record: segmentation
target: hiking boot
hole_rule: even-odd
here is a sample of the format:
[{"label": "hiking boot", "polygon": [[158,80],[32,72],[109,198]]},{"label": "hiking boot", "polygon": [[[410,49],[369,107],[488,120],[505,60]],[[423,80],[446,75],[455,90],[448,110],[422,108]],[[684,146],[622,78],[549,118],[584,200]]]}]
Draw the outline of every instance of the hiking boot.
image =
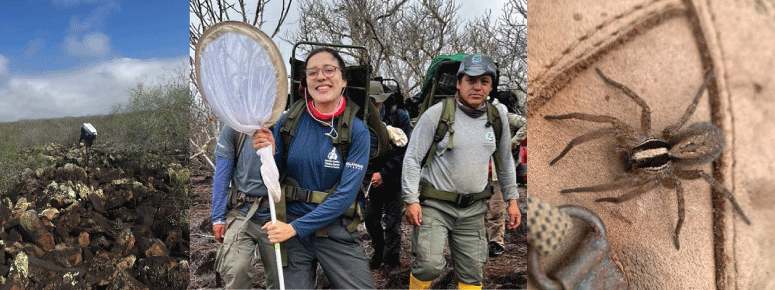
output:
[{"label": "hiking boot", "polygon": [[[622,270],[631,289],[733,289],[738,288],[775,289],[772,273],[761,269],[775,269],[775,200],[771,196],[775,185],[771,164],[775,164],[775,150],[762,150],[775,145],[775,79],[772,72],[775,59],[775,7],[771,1],[755,1],[733,6],[727,1],[634,0],[610,1],[529,1],[527,71],[528,125],[532,148],[542,148],[530,152],[530,196],[540,198],[552,205],[576,204],[594,211],[605,224],[613,258]],[[610,183],[624,174],[625,165],[618,156],[616,138],[611,134],[576,146],[553,165],[548,165],[575,137],[613,125],[579,120],[546,120],[543,116],[576,113],[611,116],[619,119],[641,134],[660,137],[663,129],[678,122],[711,69],[715,71],[694,112],[684,126],[702,121],[715,123],[724,133],[723,153],[714,162],[693,166],[715,177],[734,197],[752,224],[746,224],[727,199],[717,193],[702,179],[680,180],[685,202],[685,218],[679,237],[680,250],[675,249],[673,237],[678,218],[676,190],[659,184],[652,189],[623,203],[599,203],[595,199],[623,196],[634,189],[626,188],[590,193],[558,194],[559,190]],[[584,237],[584,231],[573,227],[568,239],[553,254],[540,258],[542,267],[548,268],[565,259],[572,250],[572,245]],[[642,108],[627,94],[607,83],[595,72],[598,67],[607,77],[629,88],[647,104],[651,113],[650,132],[644,134],[641,124]]]},{"label": "hiking boot", "polygon": [[373,256],[369,263],[369,266],[372,270],[380,268],[383,262],[384,261],[380,258],[374,257]]},{"label": "hiking boot", "polygon": [[489,242],[488,246],[489,254],[490,257],[497,257],[503,254],[505,250],[503,246],[495,242]]},{"label": "hiking boot", "polygon": [[400,267],[401,265],[400,261],[397,259],[391,259],[393,258],[384,260],[383,264],[391,269],[396,267]]}]

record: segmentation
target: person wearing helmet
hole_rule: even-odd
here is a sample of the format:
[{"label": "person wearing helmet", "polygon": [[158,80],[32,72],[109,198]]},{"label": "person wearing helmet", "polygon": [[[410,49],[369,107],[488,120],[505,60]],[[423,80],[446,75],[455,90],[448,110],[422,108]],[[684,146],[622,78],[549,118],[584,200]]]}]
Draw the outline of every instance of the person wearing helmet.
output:
[{"label": "person wearing helmet", "polygon": [[[429,108],[419,119],[412,133],[405,156],[402,175],[402,187],[406,219],[414,228],[412,234],[412,252],[415,258],[411,266],[409,289],[428,289],[433,280],[441,274],[446,264],[443,254],[444,244],[448,239],[455,273],[458,279],[460,289],[481,289],[483,277],[482,269],[488,257],[488,246],[483,217],[489,209],[486,200],[493,194],[488,181],[488,166],[491,156],[495,156],[502,164],[496,172],[504,199],[508,204],[508,229],[516,229],[520,222],[520,215],[516,201],[518,197],[514,162],[511,156],[511,135],[508,125],[501,127],[500,137],[496,139],[494,127],[488,118],[487,110],[498,110],[501,124],[508,124],[506,111],[503,106],[495,106],[485,102],[497,79],[497,66],[490,56],[482,55],[468,55],[463,59],[457,74],[454,119],[443,138],[439,141],[435,152],[427,152],[432,148],[435,133],[444,109],[443,101]],[[426,154],[435,154],[423,165]]]}]

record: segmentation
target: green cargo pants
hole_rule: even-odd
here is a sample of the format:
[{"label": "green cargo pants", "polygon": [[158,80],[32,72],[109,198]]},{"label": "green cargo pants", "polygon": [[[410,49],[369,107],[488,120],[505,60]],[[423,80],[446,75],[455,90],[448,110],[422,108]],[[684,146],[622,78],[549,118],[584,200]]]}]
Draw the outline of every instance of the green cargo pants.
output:
[{"label": "green cargo pants", "polygon": [[412,235],[412,254],[416,257],[411,266],[411,272],[414,277],[422,281],[429,281],[438,277],[442,272],[446,264],[443,254],[446,239],[449,243],[454,271],[460,282],[473,285],[481,285],[483,278],[482,269],[488,257],[486,230],[484,226],[484,215],[487,211],[486,199],[478,201],[466,208],[459,208],[448,202],[429,199],[421,203],[422,211],[422,225],[414,228]]},{"label": "green cargo pants", "polygon": [[251,269],[251,261],[254,256],[255,250],[258,250],[264,269],[266,280],[267,289],[279,289],[279,283],[277,273],[277,266],[274,253],[274,247],[269,241],[266,231],[260,228],[268,221],[262,221],[250,220],[246,222],[242,231],[238,228],[246,218],[242,216],[238,216],[235,218],[227,220],[227,226],[224,238],[224,243],[220,245],[216,257],[216,261],[215,268],[220,274],[224,282],[225,289],[247,289],[252,288],[252,283],[250,275]]}]

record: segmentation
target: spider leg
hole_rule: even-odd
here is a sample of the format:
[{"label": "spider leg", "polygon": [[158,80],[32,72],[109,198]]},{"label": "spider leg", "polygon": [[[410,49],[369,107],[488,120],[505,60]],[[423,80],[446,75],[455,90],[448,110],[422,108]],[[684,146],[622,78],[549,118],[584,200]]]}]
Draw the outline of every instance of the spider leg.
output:
[{"label": "spider leg", "polygon": [[621,178],[611,183],[603,184],[596,185],[588,187],[582,187],[566,189],[561,190],[560,193],[585,192],[593,192],[608,191],[617,189],[625,187],[632,187],[637,181],[639,177],[636,176]]},{"label": "spider leg", "polygon": [[643,131],[647,136],[650,131],[651,127],[651,111],[649,107],[644,100],[640,97],[633,91],[624,85],[612,80],[603,74],[599,68],[595,68],[595,70],[604,81],[609,84],[621,90],[642,108],[641,123],[641,127]]},{"label": "spider leg", "polygon": [[682,128],[691,116],[695,111],[697,107],[700,98],[703,94],[710,80],[714,75],[714,70],[710,70],[707,74],[703,83],[698,90],[692,102],[686,110],[680,120],[676,123],[667,127],[663,131],[663,136],[667,139],[671,138],[675,134]]},{"label": "spider leg", "polygon": [[594,200],[597,202],[604,202],[621,203],[638,196],[653,189],[658,183],[656,179],[651,179],[653,180],[648,180],[636,188],[625,194],[618,197],[611,197],[601,198]]},{"label": "spider leg", "polygon": [[685,205],[684,190],[679,179],[672,177],[672,178],[660,180],[663,182],[671,185],[676,188],[676,192],[678,211],[678,218],[676,226],[673,237],[676,250],[680,250],[679,238],[679,234],[683,224],[685,217]]},{"label": "spider leg", "polygon": [[622,131],[628,136],[636,136],[633,128],[624,122],[614,117],[603,115],[594,115],[582,113],[568,113],[570,114],[557,115],[553,115],[543,116],[547,120],[577,119],[581,120],[599,123],[608,123],[618,129]]},{"label": "spider leg", "polygon": [[589,141],[602,137],[620,132],[619,128],[606,128],[599,130],[595,131],[579,136],[570,141],[561,153],[555,158],[550,162],[550,166],[554,164],[563,157],[575,146],[583,143]]},{"label": "spider leg", "polygon": [[682,170],[676,169],[675,171],[678,176],[685,179],[696,179],[701,177],[715,189],[719,191],[723,192],[724,196],[728,199],[733,206],[734,210],[739,213],[744,222],[748,225],[752,224],[751,223],[747,216],[743,213],[742,209],[736,201],[732,193],[713,177],[707,173],[701,170]]}]

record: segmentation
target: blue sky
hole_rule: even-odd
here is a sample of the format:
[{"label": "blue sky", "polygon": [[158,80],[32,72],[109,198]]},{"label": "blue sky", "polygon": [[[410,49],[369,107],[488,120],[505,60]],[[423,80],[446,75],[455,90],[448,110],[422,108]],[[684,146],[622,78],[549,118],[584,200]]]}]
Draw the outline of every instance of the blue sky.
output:
[{"label": "blue sky", "polygon": [[40,0],[27,1],[4,1],[0,13],[0,122],[28,119],[104,114],[115,104],[126,102],[128,97],[126,90],[139,82],[151,83],[161,77],[170,75],[173,68],[187,69],[189,37],[188,30],[189,13],[187,1],[150,1]]}]

